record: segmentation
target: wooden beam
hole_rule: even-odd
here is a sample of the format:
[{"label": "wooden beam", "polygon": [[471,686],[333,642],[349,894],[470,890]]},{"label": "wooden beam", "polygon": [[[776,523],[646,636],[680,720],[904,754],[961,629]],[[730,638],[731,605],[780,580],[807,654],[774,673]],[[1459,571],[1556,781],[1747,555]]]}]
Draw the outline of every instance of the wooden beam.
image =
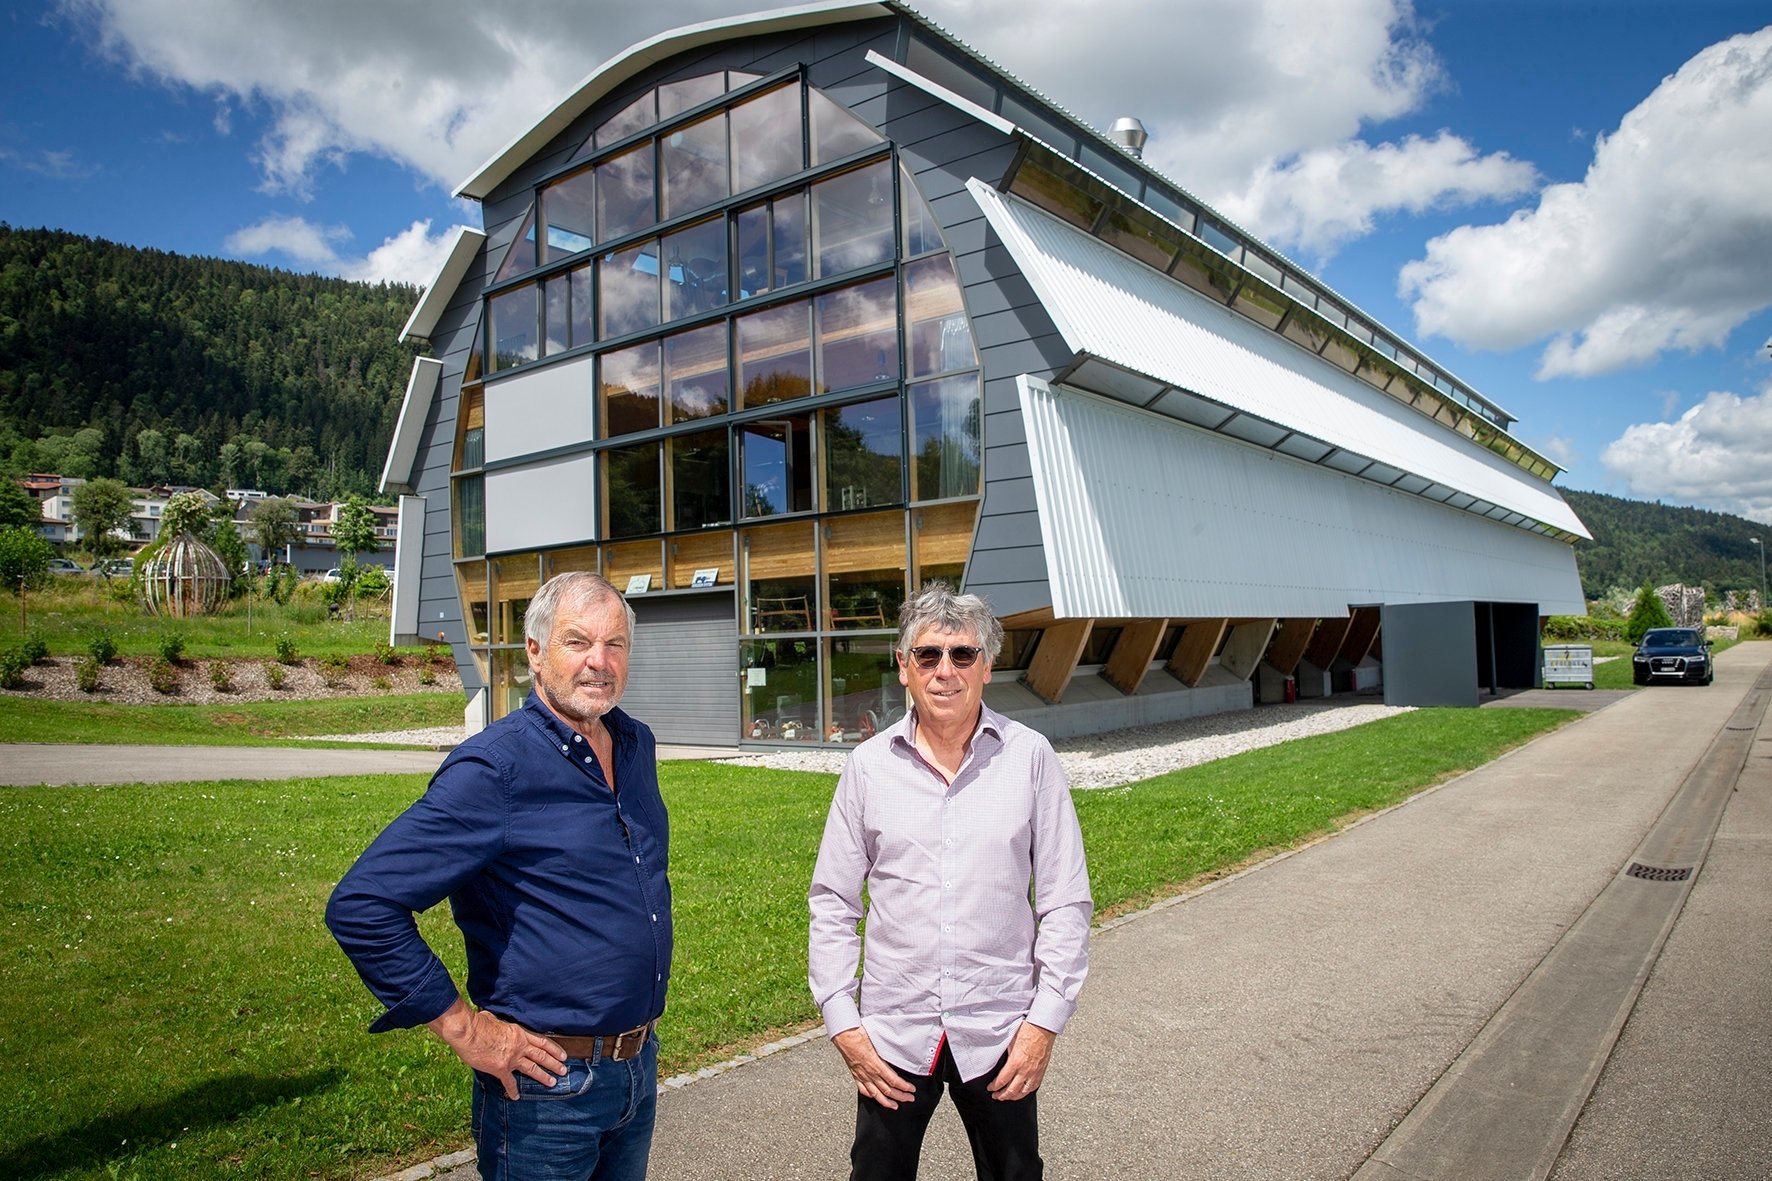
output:
[{"label": "wooden beam", "polygon": [[1191,688],[1198,686],[1210,664],[1229,625],[1228,619],[1188,621],[1174,650],[1165,670]]},{"label": "wooden beam", "polygon": [[1130,696],[1138,690],[1159,647],[1168,624],[1167,619],[1147,619],[1133,621],[1125,625],[1103,670],[1103,677],[1123,694]]},{"label": "wooden beam", "polygon": [[1051,607],[1047,606],[1018,613],[1001,618],[1000,622],[1005,630],[1013,630],[1043,628],[1051,626],[1055,621]]},{"label": "wooden beam", "polygon": [[1338,655],[1353,621],[1352,615],[1345,618],[1325,618],[1320,621],[1303,658],[1318,669],[1329,669]]},{"label": "wooden beam", "polygon": [[1260,662],[1272,638],[1278,620],[1269,618],[1233,625],[1220,658],[1220,665],[1240,680],[1248,680]]},{"label": "wooden beam", "polygon": [[1044,631],[1029,668],[1021,681],[1047,705],[1059,704],[1079,660],[1093,627],[1093,619],[1057,621]]},{"label": "wooden beam", "polygon": [[1282,621],[1278,626],[1265,655],[1265,662],[1283,675],[1290,675],[1294,673],[1312,637],[1318,620],[1310,618],[1295,618]]},{"label": "wooden beam", "polygon": [[1380,625],[1381,613],[1379,606],[1358,607],[1352,611],[1347,635],[1341,646],[1339,658],[1356,666],[1373,652]]}]

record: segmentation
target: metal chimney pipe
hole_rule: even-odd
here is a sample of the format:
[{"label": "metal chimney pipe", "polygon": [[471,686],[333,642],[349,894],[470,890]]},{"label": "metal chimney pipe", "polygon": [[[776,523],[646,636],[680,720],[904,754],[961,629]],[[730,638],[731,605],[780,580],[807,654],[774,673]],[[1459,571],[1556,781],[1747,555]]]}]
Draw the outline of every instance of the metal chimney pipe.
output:
[{"label": "metal chimney pipe", "polygon": [[1125,116],[1116,120],[1110,130],[1110,137],[1135,158],[1142,159],[1143,149],[1148,139],[1148,134],[1141,121],[1137,117]]}]

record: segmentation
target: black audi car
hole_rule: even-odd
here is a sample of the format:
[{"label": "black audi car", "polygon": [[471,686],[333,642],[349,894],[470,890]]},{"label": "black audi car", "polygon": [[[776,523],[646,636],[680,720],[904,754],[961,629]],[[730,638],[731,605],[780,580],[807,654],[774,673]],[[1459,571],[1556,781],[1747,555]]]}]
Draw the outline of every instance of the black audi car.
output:
[{"label": "black audi car", "polygon": [[1675,682],[1692,682],[1709,685],[1713,678],[1713,664],[1710,651],[1711,643],[1705,639],[1701,628],[1658,628],[1646,632],[1632,659],[1633,682],[1638,685]]}]

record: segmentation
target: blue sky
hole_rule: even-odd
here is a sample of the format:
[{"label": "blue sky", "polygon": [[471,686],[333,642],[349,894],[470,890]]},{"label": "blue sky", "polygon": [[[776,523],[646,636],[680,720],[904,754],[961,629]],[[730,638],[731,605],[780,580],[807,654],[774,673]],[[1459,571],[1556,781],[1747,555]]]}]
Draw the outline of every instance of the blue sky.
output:
[{"label": "blue sky", "polygon": [[[927,0],[922,12],[1096,127],[1136,113],[1152,132],[1146,156],[1171,177],[1283,251],[1515,414],[1521,438],[1568,467],[1561,485],[1733,511],[1772,521],[1772,4],[1732,0],[1514,0],[1099,0],[1088,7],[1054,0]],[[451,189],[608,57],[666,28],[753,10],[741,0],[660,0],[647,6],[548,0],[495,6],[453,0],[24,0],[0,16],[0,218],[15,226],[52,226],[136,245],[364,278],[427,282],[451,224],[478,224],[477,208],[448,196]]]}]

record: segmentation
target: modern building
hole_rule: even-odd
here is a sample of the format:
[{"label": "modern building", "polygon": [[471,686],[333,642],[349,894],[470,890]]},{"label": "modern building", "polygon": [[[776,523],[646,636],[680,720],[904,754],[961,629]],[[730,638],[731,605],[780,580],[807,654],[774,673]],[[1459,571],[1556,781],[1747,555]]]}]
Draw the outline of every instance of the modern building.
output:
[{"label": "modern building", "polygon": [[404,331],[432,346],[415,364],[382,481],[401,498],[394,638],[451,642],[472,695],[469,721],[505,714],[527,691],[522,615],[539,582],[564,569],[598,569],[627,591],[639,618],[627,704],[666,740],[719,744],[854,742],[903,711],[890,645],[900,602],[926,579],[950,579],[989,598],[1009,633],[986,700],[1054,736],[1347,690],[1379,690],[1397,704],[1475,704],[1482,691],[1534,682],[1541,616],[1585,610],[1570,544],[1587,532],[1550,483],[1559,469],[1513,435],[1513,417],[1301,269],[1140,162],[1137,133],[1114,140],[1088,127],[900,3],[820,3],[677,30],[636,45],[600,68],[467,180],[457,194],[481,202],[483,230],[462,228]]}]

